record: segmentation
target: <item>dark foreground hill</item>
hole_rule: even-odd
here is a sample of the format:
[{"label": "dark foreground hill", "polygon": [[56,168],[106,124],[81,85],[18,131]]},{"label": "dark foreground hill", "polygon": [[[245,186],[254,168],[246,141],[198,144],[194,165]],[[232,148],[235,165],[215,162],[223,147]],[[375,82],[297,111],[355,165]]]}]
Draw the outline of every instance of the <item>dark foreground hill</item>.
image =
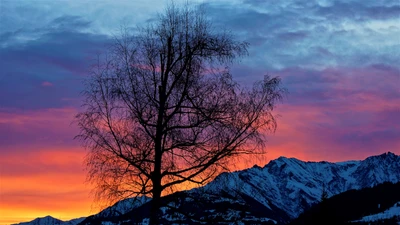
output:
[{"label": "dark foreground hill", "polygon": [[397,225],[400,221],[400,182],[394,184],[389,182],[386,182],[371,188],[366,188],[359,190],[350,190],[327,199],[316,205],[302,214],[296,219],[289,224],[292,225],[320,225],[322,224],[343,225],[354,224],[352,225],[371,224],[390,224]]}]

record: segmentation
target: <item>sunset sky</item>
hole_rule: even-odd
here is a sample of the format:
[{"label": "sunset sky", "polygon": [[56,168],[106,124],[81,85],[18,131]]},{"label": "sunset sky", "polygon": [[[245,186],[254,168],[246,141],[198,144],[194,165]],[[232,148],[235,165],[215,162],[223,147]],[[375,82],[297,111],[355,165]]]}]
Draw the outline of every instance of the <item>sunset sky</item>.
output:
[{"label": "sunset sky", "polygon": [[[231,71],[238,82],[246,84],[262,79],[265,74],[281,77],[288,94],[275,113],[279,114],[277,131],[268,138],[266,158],[257,164],[265,164],[270,160],[281,156],[292,157],[312,161],[330,161],[359,160],[389,151],[400,155],[400,0],[369,1],[293,0],[272,1],[262,0],[250,0],[236,1],[230,0],[208,1],[189,1],[203,5],[215,27],[230,29],[236,38],[250,43],[249,54],[239,63],[231,66]],[[79,131],[72,122],[75,114],[80,111],[82,85],[93,58],[99,53],[105,52],[122,23],[134,27],[152,21],[165,7],[167,1],[132,0],[116,1],[97,0],[85,1],[44,1],[0,0],[0,225],[30,220],[48,215],[65,220],[97,213],[98,209],[89,194],[91,187],[85,183],[85,168],[82,161],[86,151],[73,138]]]}]

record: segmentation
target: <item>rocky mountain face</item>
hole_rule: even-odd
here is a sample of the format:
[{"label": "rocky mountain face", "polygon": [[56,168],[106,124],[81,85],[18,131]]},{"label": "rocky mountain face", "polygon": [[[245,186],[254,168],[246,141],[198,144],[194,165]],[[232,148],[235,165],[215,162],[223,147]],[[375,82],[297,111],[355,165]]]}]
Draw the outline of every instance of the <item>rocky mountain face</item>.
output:
[{"label": "rocky mountain face", "polygon": [[358,189],[375,186],[380,183],[387,182],[391,182],[395,183],[400,181],[400,157],[390,152],[376,156],[372,156],[362,161],[350,161],[337,163],[321,162],[306,162],[293,158],[289,158],[281,157],[272,161],[263,167],[255,166],[252,168],[232,173],[226,173],[222,174],[209,184],[202,188],[210,192],[216,193],[221,192],[237,192],[248,195],[268,208],[276,207],[286,212],[291,219],[295,218],[302,212],[321,200],[322,194],[325,191],[328,197],[333,196],[351,189]]},{"label": "rocky mountain face", "polygon": [[[245,170],[229,173],[224,173],[220,175],[206,186],[188,191],[176,193],[163,198],[162,219],[166,223],[176,222],[185,224],[224,223],[219,221],[228,221],[224,224],[232,224],[240,220],[242,224],[284,224],[299,216],[304,211],[321,201],[322,196],[330,197],[352,189],[361,189],[375,186],[384,182],[396,183],[400,181],[400,156],[390,153],[386,153],[378,156],[373,156],[361,161],[350,161],[337,163],[323,162],[306,162],[293,158],[281,157],[272,161],[263,167],[255,166]],[[148,211],[151,202],[147,198],[143,201],[137,201],[125,200],[121,204],[129,207],[122,210],[113,211],[118,204],[82,221],[80,225],[107,224],[127,224],[138,223],[146,224],[148,220]],[[23,224],[27,225],[51,225],[49,224]]]}]

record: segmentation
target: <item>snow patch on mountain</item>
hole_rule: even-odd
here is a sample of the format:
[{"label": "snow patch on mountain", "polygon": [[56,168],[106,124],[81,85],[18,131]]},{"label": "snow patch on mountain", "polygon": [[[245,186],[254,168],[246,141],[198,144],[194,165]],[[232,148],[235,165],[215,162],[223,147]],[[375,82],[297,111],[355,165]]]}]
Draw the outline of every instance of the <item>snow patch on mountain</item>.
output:
[{"label": "snow patch on mountain", "polygon": [[389,219],[399,215],[400,218],[400,202],[396,202],[392,207],[388,209],[383,212],[367,216],[364,217],[359,220],[352,222],[373,222],[378,220]]},{"label": "snow patch on mountain", "polygon": [[119,216],[124,214],[146,203],[152,199],[150,198],[145,196],[141,196],[141,197],[132,198],[128,198],[120,201],[109,207],[103,210],[99,213],[94,216],[96,218],[100,217],[102,218],[106,218]]}]

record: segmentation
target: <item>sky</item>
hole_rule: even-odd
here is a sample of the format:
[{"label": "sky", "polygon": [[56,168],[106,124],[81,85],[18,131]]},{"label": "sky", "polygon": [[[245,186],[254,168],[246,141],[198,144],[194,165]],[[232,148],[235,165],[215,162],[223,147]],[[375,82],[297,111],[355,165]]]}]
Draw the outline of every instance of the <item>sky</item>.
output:
[{"label": "sky", "polygon": [[[248,84],[261,79],[267,74],[280,77],[288,93],[275,112],[278,120],[278,130],[273,134],[268,134],[267,155],[257,163],[262,165],[279,156],[294,157],[309,161],[330,161],[359,160],[389,151],[400,155],[400,2],[396,0],[336,0],[282,0],[278,1],[256,0],[203,1],[189,1],[204,6],[210,19],[216,27],[230,30],[237,40],[246,41],[250,44],[249,55],[230,67],[234,77],[239,83]],[[99,209],[90,195],[91,186],[84,182],[86,175],[83,160],[86,152],[73,137],[78,133],[77,127],[72,123],[74,115],[81,110],[83,82],[88,76],[88,70],[96,55],[106,51],[122,23],[133,27],[144,25],[155,18],[165,7],[167,1],[128,0],[118,1],[94,0],[89,1],[43,0],[34,1],[10,0],[0,0],[0,225],[30,220],[48,215],[65,220],[97,213]]]}]

